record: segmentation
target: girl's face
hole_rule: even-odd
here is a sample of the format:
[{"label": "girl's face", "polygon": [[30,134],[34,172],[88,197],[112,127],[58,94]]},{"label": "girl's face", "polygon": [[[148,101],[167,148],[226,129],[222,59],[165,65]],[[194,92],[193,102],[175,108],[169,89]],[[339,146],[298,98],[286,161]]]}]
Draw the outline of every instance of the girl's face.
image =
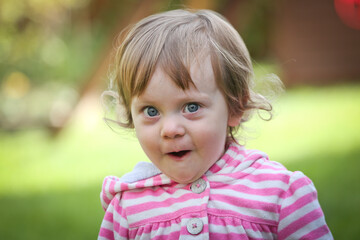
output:
[{"label": "girl's face", "polygon": [[189,183],[198,179],[224,154],[228,126],[236,126],[240,121],[240,117],[230,117],[225,99],[216,84],[210,58],[208,58],[200,64],[194,64],[189,71],[196,88],[190,84],[190,88],[184,91],[175,84],[160,68],[156,69],[145,90],[141,95],[132,98],[131,109],[137,137],[144,151],[151,161],[167,176],[178,183]]}]

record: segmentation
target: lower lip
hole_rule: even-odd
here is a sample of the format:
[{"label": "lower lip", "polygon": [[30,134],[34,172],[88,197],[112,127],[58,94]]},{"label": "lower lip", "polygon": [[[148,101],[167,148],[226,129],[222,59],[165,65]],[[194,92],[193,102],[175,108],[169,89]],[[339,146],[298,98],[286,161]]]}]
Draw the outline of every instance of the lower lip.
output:
[{"label": "lower lip", "polygon": [[167,154],[170,158],[176,161],[182,161],[190,155],[191,151],[187,151],[184,155],[180,156],[173,155],[171,154]]}]

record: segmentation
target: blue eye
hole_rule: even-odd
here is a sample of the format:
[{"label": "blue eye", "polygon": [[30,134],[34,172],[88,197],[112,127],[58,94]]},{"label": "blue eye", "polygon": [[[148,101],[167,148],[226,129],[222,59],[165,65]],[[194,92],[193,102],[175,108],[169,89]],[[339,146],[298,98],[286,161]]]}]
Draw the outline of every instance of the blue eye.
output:
[{"label": "blue eye", "polygon": [[193,113],[199,110],[200,106],[198,104],[194,103],[190,103],[186,105],[185,108],[185,112],[192,113]]},{"label": "blue eye", "polygon": [[158,110],[156,108],[149,106],[151,107],[146,107],[144,110],[144,114],[150,117],[154,117],[158,115]]}]

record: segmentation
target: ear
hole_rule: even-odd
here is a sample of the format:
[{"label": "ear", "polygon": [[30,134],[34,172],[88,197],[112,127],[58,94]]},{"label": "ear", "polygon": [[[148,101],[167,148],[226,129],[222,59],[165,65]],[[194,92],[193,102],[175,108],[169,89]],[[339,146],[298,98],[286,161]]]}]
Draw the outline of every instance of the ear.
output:
[{"label": "ear", "polygon": [[232,116],[230,113],[228,121],[228,126],[233,127],[235,127],[239,125],[241,121],[242,115]]}]

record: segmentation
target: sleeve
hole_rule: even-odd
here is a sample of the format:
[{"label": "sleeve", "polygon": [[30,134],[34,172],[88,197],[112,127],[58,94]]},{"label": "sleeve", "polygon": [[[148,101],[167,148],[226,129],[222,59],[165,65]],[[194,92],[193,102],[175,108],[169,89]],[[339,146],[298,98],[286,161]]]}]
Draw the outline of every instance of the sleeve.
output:
[{"label": "sleeve", "polygon": [[324,215],[317,198],[317,193],[312,181],[301,172],[294,172],[290,177],[288,190],[285,193],[281,204],[278,229],[278,239],[333,239],[330,231],[325,221]]},{"label": "sleeve", "polygon": [[128,223],[125,214],[121,205],[121,195],[119,192],[111,201],[109,205],[106,210],[105,215],[102,222],[99,233],[98,240],[123,240],[128,239]]}]

